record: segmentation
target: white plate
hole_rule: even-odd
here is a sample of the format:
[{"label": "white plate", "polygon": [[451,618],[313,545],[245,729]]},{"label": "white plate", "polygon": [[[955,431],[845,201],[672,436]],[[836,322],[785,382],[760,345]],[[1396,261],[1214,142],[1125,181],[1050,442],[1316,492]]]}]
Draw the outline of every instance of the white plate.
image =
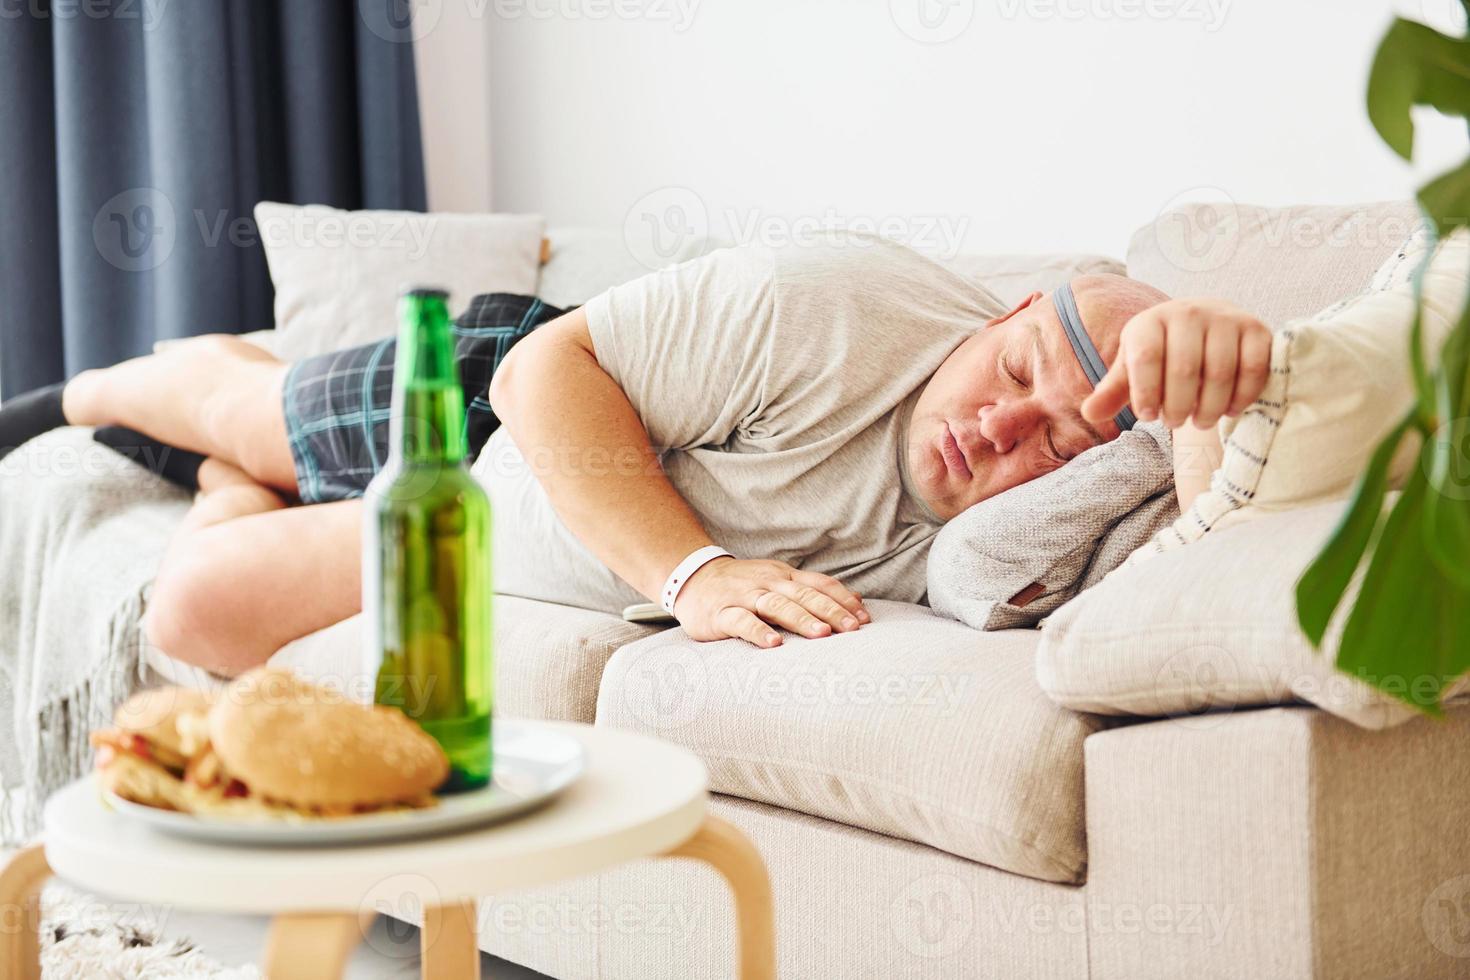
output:
[{"label": "white plate", "polygon": [[459,831],[503,820],[546,803],[579,778],[585,768],[585,752],[579,740],[567,734],[532,726],[496,721],[493,727],[493,776],[491,784],[483,789],[441,797],[437,807],[334,819],[278,818],[242,819],[208,818],[142,805],[105,792],[104,800],[120,814],[164,832],[225,844],[284,845],[321,845],[381,842]]}]

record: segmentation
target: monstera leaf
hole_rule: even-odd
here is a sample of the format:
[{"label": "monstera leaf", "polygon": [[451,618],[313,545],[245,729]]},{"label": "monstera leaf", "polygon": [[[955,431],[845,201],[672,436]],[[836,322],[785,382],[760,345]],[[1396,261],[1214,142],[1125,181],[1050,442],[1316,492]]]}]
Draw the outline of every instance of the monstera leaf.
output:
[{"label": "monstera leaf", "polygon": [[[1296,594],[1299,625],[1318,646],[1360,569],[1362,585],[1345,622],[1336,666],[1428,714],[1438,714],[1445,688],[1470,668],[1470,301],[1463,315],[1446,342],[1432,371],[1423,345],[1422,311],[1417,309],[1410,342],[1416,405],[1375,451],[1334,534],[1298,582]],[[1383,139],[1405,159],[1412,159],[1414,139],[1413,106],[1424,105],[1454,117],[1470,118],[1470,38],[1448,36],[1419,23],[1396,18],[1381,42],[1370,73],[1367,100],[1369,118]],[[1470,164],[1470,160],[1424,184],[1417,195],[1420,206],[1441,238],[1470,223]],[[1423,439],[1420,463],[1389,512],[1385,513],[1391,457],[1411,432]],[[1470,21],[1470,0],[1462,1]]]}]

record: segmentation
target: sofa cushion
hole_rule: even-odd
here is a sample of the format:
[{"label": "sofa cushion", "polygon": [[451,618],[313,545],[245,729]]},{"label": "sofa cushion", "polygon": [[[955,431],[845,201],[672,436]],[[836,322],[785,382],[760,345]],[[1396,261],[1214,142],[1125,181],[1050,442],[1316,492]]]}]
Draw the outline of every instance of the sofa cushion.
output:
[{"label": "sofa cushion", "polygon": [[957,273],[982,285],[1008,305],[1014,305],[1033,291],[1048,292],[1078,276],[1089,274],[1124,274],[1124,265],[1115,259],[1100,255],[1063,253],[1022,255],[963,253],[940,262]]},{"label": "sofa cushion", "polygon": [[[548,303],[565,309],[583,304],[593,297],[613,287],[648,274],[652,270],[635,256],[622,230],[573,227],[552,227],[547,233],[551,248],[549,261],[541,268],[537,295]],[[670,265],[698,257],[724,244],[701,236],[692,236],[666,259]]]},{"label": "sofa cushion", "polygon": [[1168,211],[1133,234],[1128,251],[1127,273],[1176,297],[1215,296],[1232,301],[1274,328],[1294,319],[1310,315],[1335,301],[1361,291],[1376,268],[1407,238],[1421,219],[1415,202],[1403,201],[1347,206],[1304,206],[1273,208],[1239,204],[1227,200],[1187,204]]},{"label": "sofa cushion", "polygon": [[1081,880],[1085,864],[1082,741],[1102,724],[1096,719],[1060,710],[1045,698],[1034,678],[1035,631],[978,632],[940,617],[921,606],[869,599],[874,622],[858,631],[811,641],[786,633],[782,647],[762,651],[739,639],[696,644],[680,628],[627,645],[614,655],[604,674],[597,710],[597,724],[642,731],[686,746],[705,759],[714,791],[792,809],[920,843],[1030,877],[1066,882]]},{"label": "sofa cushion", "polygon": [[[1294,584],[1319,550],[1340,517],[1345,504],[1337,502],[1264,516],[1211,534],[1196,543],[1120,569],[1060,609],[1044,623],[1037,662],[1039,685],[1059,704],[1078,710],[1117,715],[1192,715],[1241,707],[1306,701],[1366,728],[1383,728],[1415,717],[1413,709],[1333,667],[1349,601],[1343,603],[1318,654],[1296,624]],[[1413,677],[1390,679],[1407,689]],[[1212,716],[1198,719],[1197,724],[1213,724]]]}]

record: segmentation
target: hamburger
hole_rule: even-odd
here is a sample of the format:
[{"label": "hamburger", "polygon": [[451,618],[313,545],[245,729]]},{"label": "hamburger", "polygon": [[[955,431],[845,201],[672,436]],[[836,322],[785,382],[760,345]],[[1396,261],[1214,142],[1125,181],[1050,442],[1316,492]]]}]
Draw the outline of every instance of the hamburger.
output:
[{"label": "hamburger", "polygon": [[202,815],[248,818],[326,818],[435,805],[433,791],[448,777],[448,759],[436,741],[398,709],[357,704],[338,693],[303,680],[286,670],[262,668],[243,675],[214,697],[171,687],[136,695],[119,709],[112,728],[93,734],[102,786],[133,802]]},{"label": "hamburger", "polygon": [[191,757],[198,748],[197,740],[212,703],[211,695],[178,687],[170,687],[139,692],[122,704],[114,714],[113,727],[92,733],[89,740],[96,751],[96,763],[104,787],[122,797],[172,809],[182,809],[182,781]]}]

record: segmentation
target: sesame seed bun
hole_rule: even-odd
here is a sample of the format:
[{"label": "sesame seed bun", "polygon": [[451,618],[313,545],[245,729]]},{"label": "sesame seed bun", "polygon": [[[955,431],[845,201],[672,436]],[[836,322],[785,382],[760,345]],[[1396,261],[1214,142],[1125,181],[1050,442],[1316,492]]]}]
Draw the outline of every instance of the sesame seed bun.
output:
[{"label": "sesame seed bun", "polygon": [[202,715],[209,710],[213,697],[206,693],[178,687],[162,687],[136,693],[116,709],[113,720],[115,728],[127,733],[141,736],[148,741],[152,750],[165,765],[181,767],[191,752],[181,736],[177,722],[182,716],[194,714]]},{"label": "sesame seed bun", "polygon": [[397,708],[369,707],[347,700],[344,695],[307,682],[284,670],[262,667],[235,680],[209,712],[209,734],[214,749],[229,774],[243,781],[254,795],[301,808],[365,809],[418,800],[442,783],[448,775],[448,759],[436,741]]}]

